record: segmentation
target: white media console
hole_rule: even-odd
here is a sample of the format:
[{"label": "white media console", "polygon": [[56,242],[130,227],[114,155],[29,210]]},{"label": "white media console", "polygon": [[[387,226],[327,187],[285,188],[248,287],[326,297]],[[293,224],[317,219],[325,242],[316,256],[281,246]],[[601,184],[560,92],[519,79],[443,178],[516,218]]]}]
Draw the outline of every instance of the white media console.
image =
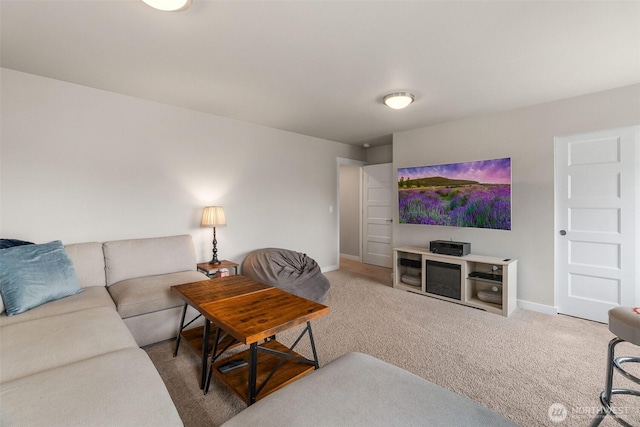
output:
[{"label": "white media console", "polygon": [[508,316],[515,310],[517,303],[517,260],[469,254],[461,257],[434,253],[425,248],[407,247],[394,248],[393,287],[420,294],[481,309],[493,313]]}]

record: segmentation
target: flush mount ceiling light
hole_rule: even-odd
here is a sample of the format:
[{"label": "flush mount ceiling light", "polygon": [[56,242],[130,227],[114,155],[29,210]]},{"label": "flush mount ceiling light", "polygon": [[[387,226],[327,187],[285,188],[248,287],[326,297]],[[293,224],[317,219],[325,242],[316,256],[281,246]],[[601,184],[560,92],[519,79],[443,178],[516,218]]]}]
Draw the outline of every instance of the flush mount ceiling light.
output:
[{"label": "flush mount ceiling light", "polygon": [[146,4],[156,9],[163,11],[182,11],[187,9],[191,6],[192,0],[141,0]]},{"label": "flush mount ceiling light", "polygon": [[383,99],[384,104],[393,109],[402,109],[406,107],[411,104],[414,100],[414,95],[408,92],[396,92],[385,95]]}]

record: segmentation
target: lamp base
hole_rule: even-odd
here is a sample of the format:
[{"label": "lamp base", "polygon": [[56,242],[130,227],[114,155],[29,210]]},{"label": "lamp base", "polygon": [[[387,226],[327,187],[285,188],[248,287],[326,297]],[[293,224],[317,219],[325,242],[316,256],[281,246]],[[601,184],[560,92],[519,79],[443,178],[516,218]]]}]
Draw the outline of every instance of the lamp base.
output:
[{"label": "lamp base", "polygon": [[217,244],[216,233],[216,229],[217,228],[213,227],[213,239],[212,243],[213,247],[212,252],[213,256],[211,261],[209,263],[214,265],[218,265],[222,263],[218,260],[217,253]]}]

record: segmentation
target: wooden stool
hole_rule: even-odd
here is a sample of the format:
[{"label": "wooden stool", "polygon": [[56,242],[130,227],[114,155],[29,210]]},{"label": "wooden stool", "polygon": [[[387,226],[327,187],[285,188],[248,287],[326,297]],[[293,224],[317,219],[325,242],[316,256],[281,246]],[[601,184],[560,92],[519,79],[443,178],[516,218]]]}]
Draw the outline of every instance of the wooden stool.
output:
[{"label": "wooden stool", "polygon": [[617,336],[609,342],[608,351],[607,371],[605,383],[605,389],[600,395],[600,400],[603,407],[598,413],[592,422],[591,427],[597,427],[607,415],[611,416],[621,425],[628,427],[632,427],[631,425],[617,415],[616,415],[611,406],[611,396],[621,394],[636,396],[640,397],[640,390],[613,388],[613,381],[614,367],[622,376],[640,385],[640,378],[632,375],[623,368],[622,363],[640,363],[640,357],[614,357],[615,346],[621,342],[629,342],[640,347],[640,307],[617,307],[608,311],[609,319],[609,330]]}]

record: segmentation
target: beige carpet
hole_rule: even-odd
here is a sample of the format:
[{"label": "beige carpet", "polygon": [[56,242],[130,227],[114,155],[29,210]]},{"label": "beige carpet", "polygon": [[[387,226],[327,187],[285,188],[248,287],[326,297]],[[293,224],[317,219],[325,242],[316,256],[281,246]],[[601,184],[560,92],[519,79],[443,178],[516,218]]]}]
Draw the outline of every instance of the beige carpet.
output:
[{"label": "beige carpet", "polygon": [[[483,404],[508,417],[523,426],[587,426],[598,406],[598,396],[604,382],[607,343],[613,337],[605,325],[566,316],[551,316],[519,309],[509,318],[391,288],[391,271],[342,259],[340,270],[326,273],[332,285],[325,303],[331,307],[331,314],[312,323],[321,366],[347,352],[358,351],[373,355]],[[214,379],[209,395],[204,396],[198,385],[199,357],[185,345],[176,359],[172,357],[173,341],[145,348],[164,380],[186,426],[217,426],[244,408],[244,404]],[[640,401],[622,397],[615,402],[627,415],[633,425],[640,425]],[[562,404],[566,410],[566,418],[560,422],[553,422],[547,413],[553,403]],[[300,331],[296,329],[277,336],[280,341],[290,344]],[[625,343],[618,346],[625,354],[640,356],[639,348]],[[305,342],[299,344],[296,350],[311,357],[309,345]],[[600,425],[609,427],[617,424],[608,418]],[[354,419],[344,425],[358,425]],[[620,379],[619,384],[629,384]]]}]

